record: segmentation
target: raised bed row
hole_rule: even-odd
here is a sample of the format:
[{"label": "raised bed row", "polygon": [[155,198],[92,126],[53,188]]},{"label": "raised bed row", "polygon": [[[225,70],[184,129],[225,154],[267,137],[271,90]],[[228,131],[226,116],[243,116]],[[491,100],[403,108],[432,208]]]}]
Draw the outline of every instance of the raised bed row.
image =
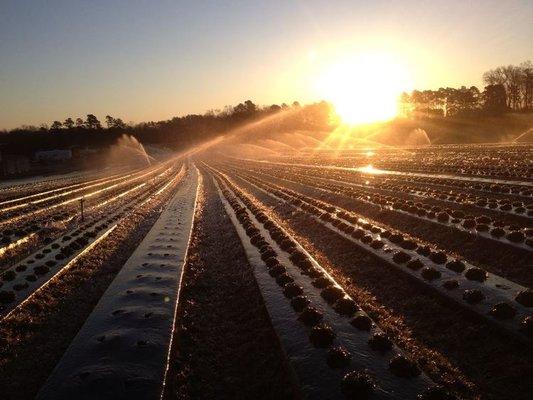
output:
[{"label": "raised bed row", "polygon": [[276,165],[286,167],[298,167],[308,169],[315,169],[331,171],[339,171],[357,174],[361,176],[376,175],[380,172],[390,178],[400,179],[403,181],[411,181],[423,183],[446,185],[466,188],[484,191],[492,193],[514,194],[529,197],[533,197],[533,184],[529,182],[486,179],[479,179],[462,177],[458,176],[399,172],[395,174],[391,171],[377,170],[373,170],[366,167],[341,167],[333,165],[325,165],[317,164],[276,162],[248,160],[249,162],[258,163],[269,165]]},{"label": "raised bed row", "polygon": [[[330,183],[321,183],[309,178],[295,180],[285,176],[280,179],[300,184],[310,185],[326,192],[345,195],[358,201],[386,208],[393,211],[409,215],[418,219],[450,227],[479,236],[524,249],[533,249],[533,229],[516,226],[507,226],[486,216],[470,216],[456,210],[446,209],[428,204],[406,200],[393,196],[386,196],[368,191],[363,191],[349,186]],[[271,176],[269,173],[264,175]]]},{"label": "raised bed row", "polygon": [[[46,244],[43,248],[2,272],[0,276],[0,319],[4,318],[21,304],[43,287],[60,272],[68,268],[80,256],[91,249],[94,244],[101,240],[113,230],[119,220],[140,204],[155,194],[149,191],[130,197],[128,202],[124,202],[117,207],[106,209],[82,225],[54,240],[45,240]],[[178,174],[175,178],[162,186],[166,188],[170,182],[176,182],[183,174]]]},{"label": "raised bed row", "polygon": [[107,182],[107,181],[127,176],[132,174],[133,172],[128,174],[124,173],[120,174],[113,174],[113,175],[95,179],[85,180],[81,182],[69,184],[66,181],[62,186],[51,189],[44,188],[44,190],[34,191],[32,194],[19,196],[14,196],[8,200],[4,200],[0,202],[0,211],[5,211],[10,208],[23,202],[30,203],[41,200],[43,198],[52,195],[64,195],[66,192],[69,193],[80,188],[85,188],[89,186]]},{"label": "raised bed row", "polygon": [[[455,177],[462,177],[472,179],[505,179],[521,181],[531,181],[533,174],[533,169],[526,152],[531,152],[531,148],[521,147],[519,152],[516,148],[506,152],[496,151],[486,147],[478,152],[472,149],[465,151],[454,151],[439,149],[426,151],[420,149],[394,151],[390,149],[367,153],[367,160],[372,159],[373,163],[381,169],[397,173],[415,173],[439,175],[449,174]],[[364,153],[357,157],[346,156],[347,152],[342,151],[343,157],[313,157],[313,161],[330,163],[335,166],[346,167],[354,167],[365,161]]]},{"label": "raised bed row", "polygon": [[[520,200],[487,198],[470,193],[447,189],[437,189],[425,186],[407,185],[388,178],[381,179],[376,176],[371,177],[363,177],[359,175],[340,173],[336,171],[330,171],[326,176],[317,175],[316,171],[297,168],[289,168],[283,171],[283,176],[299,176],[305,179],[318,179],[322,181],[357,188],[372,195],[376,193],[398,197],[398,194],[403,194],[408,201],[414,196],[413,203],[418,199],[429,200],[442,208],[446,208],[446,203],[450,203],[454,210],[449,211],[465,218],[466,214],[461,208],[467,206],[476,209],[483,209],[494,215],[501,225],[505,219],[511,218],[520,224],[533,217],[533,203],[526,204]],[[250,168],[261,173],[264,169]],[[276,173],[272,169],[268,169],[264,172]]]},{"label": "raised bed row", "polygon": [[199,181],[197,169],[192,167],[152,228],[125,264],[104,294],[38,394],[37,399],[159,399],[163,391],[183,270],[187,254],[196,204]]},{"label": "raised bed row", "polygon": [[[371,188],[388,192],[401,193],[422,198],[431,198],[440,201],[470,206],[523,217],[533,217],[533,203],[524,203],[524,201],[505,198],[494,198],[486,196],[483,197],[471,192],[467,193],[456,189],[428,187],[427,184],[419,185],[407,184],[403,181],[387,177],[383,178],[376,176],[371,177],[355,176],[352,174],[339,174],[334,172],[327,178],[321,178],[345,184],[348,183],[353,186],[364,188]],[[336,179],[332,179],[331,175],[334,175]],[[340,175],[337,179],[336,175]],[[301,171],[307,173],[307,171]]]},{"label": "raised bed row", "polygon": [[[46,215],[39,214],[35,215],[31,215],[31,219],[27,218],[26,222],[9,223],[2,223],[2,230],[0,236],[0,256],[9,248],[16,247],[16,244],[24,243],[30,236],[46,232],[46,226],[50,223],[66,223],[73,219],[73,215],[68,210],[62,209],[54,208],[52,212],[49,208],[42,211],[47,211]],[[93,206],[85,205],[85,213],[88,214],[95,210],[132,192],[146,186],[146,182],[142,182],[134,186],[121,192],[117,196],[113,193],[106,193],[106,196],[99,198],[99,202],[94,204]],[[164,179],[174,169],[172,168],[164,171],[154,178],[158,180]]]},{"label": "raised bed row", "polygon": [[422,373],[416,365],[405,356],[345,292],[342,288],[297,241],[278,225],[246,195],[224,177],[220,177],[217,186],[225,208],[237,230],[259,286],[274,327],[300,383],[304,397],[311,399],[335,399],[343,396],[349,399],[384,398],[406,399],[417,398],[423,399],[444,398],[450,399],[455,398],[441,388],[433,387],[430,379]]},{"label": "raised bed row", "polygon": [[[422,185],[427,185],[444,187],[459,188],[463,190],[470,190],[485,193],[489,196],[492,195],[510,195],[514,197],[518,197],[529,198],[533,197],[533,189],[523,186],[511,184],[468,181],[461,181],[439,177],[407,176],[397,176],[389,175],[385,178],[400,183],[410,183]],[[368,176],[368,174],[358,174],[362,176]]]},{"label": "raised bed row", "polygon": [[329,204],[259,180],[248,178],[248,182],[267,194],[308,214],[318,222],[356,244],[360,247],[386,261],[391,265],[413,277],[464,307],[474,311],[514,335],[530,343],[533,336],[533,291],[475,266],[464,260],[454,259],[442,251],[404,235],[387,227],[380,226],[367,220],[356,214],[336,208]]},{"label": "raised bed row", "polygon": [[[74,190],[70,190],[65,193],[56,194],[34,202],[27,202],[17,205],[8,207],[3,209],[0,215],[3,223],[15,222],[30,215],[34,215],[38,213],[47,211],[53,208],[69,204],[84,198],[90,198],[99,194],[105,192],[127,185],[133,184],[136,182],[149,180],[151,176],[155,176],[163,170],[169,169],[168,164],[163,164],[146,172],[142,171],[134,174],[129,174],[125,176],[107,180],[101,183],[93,184]],[[78,193],[97,186],[101,188],[88,192]],[[76,195],[73,197],[63,198],[70,195]]]},{"label": "raised bed row", "polygon": [[394,184],[386,182],[373,188],[397,192],[404,192],[407,194],[423,198],[430,198],[441,201],[453,203],[461,205],[466,205],[489,210],[493,210],[498,212],[526,217],[533,217],[533,203],[526,204],[522,201],[511,201],[508,199],[492,199],[488,197],[483,197],[470,193],[463,193],[451,190],[445,190],[433,188],[422,189],[416,186],[401,184]]},{"label": "raised bed row", "polygon": [[97,179],[97,177],[109,172],[109,170],[117,171],[125,168],[104,168],[106,169],[91,172],[73,173],[62,175],[54,175],[50,177],[30,177],[20,180],[16,180],[11,182],[7,181],[3,183],[0,183],[0,188],[2,191],[2,196],[0,197],[2,200],[9,200],[20,196],[24,196],[54,189],[59,189],[65,186],[72,185],[78,183],[82,183],[92,179]]},{"label": "raised bed row", "polygon": [[533,171],[528,164],[518,165],[509,160],[505,160],[505,165],[493,166],[478,158],[471,160],[472,164],[468,166],[460,165],[453,165],[453,159],[447,158],[447,164],[435,162],[434,157],[424,161],[418,160],[410,163],[405,161],[393,162],[380,160],[376,163],[381,168],[398,173],[416,173],[425,175],[430,174],[439,174],[437,175],[449,174],[470,179],[491,179],[521,181],[533,177]]}]

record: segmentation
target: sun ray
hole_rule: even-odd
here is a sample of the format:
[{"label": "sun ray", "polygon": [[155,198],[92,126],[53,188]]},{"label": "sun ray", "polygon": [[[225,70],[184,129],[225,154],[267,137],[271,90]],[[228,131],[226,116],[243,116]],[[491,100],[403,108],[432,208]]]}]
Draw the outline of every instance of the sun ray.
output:
[{"label": "sun ray", "polygon": [[317,80],[316,87],[320,95],[333,104],[336,116],[342,123],[350,125],[358,125],[386,121],[396,117],[398,113],[398,99],[402,91],[410,89],[411,83],[407,68],[395,57],[390,54],[379,54],[367,53],[350,57],[333,64],[323,71]]}]

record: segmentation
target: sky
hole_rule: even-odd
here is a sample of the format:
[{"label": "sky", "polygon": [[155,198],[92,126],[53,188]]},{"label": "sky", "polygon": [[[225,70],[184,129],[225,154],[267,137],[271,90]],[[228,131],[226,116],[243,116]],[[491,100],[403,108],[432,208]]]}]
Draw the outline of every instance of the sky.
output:
[{"label": "sky", "polygon": [[482,72],[500,65],[517,64],[533,58],[533,2],[528,0],[442,1],[276,0],[250,0],[246,1],[94,0],[0,0],[0,129],[10,129],[23,124],[40,124],[93,113],[103,120],[107,114],[133,122],[162,120],[190,113],[201,113],[250,99],[260,105],[295,101],[306,103],[324,98],[315,82],[330,65],[358,55],[372,53],[385,54],[409,72],[409,79],[405,79],[405,89],[436,89],[441,86],[482,85]]}]

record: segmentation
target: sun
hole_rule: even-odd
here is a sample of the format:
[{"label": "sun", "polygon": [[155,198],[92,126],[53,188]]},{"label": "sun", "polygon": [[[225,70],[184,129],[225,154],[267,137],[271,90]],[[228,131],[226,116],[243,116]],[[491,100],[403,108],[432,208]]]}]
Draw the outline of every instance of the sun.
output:
[{"label": "sun", "polygon": [[376,54],[367,53],[346,58],[327,67],[320,75],[316,82],[318,93],[321,97],[332,103],[337,114],[345,124],[356,125],[390,120],[398,114],[398,100],[401,93],[410,89],[410,78],[407,69],[397,58],[387,54]]}]

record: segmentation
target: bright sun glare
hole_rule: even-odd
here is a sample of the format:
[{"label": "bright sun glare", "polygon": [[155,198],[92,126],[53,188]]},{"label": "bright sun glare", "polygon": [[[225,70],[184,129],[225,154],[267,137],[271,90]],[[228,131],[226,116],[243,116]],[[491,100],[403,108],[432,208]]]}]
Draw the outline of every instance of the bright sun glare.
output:
[{"label": "bright sun glare", "polygon": [[410,80],[407,68],[390,55],[382,54],[365,54],[345,59],[332,65],[323,72],[317,82],[317,88],[320,95],[332,103],[337,114],[345,124],[355,125],[390,120],[398,114],[398,99],[402,91],[410,90]]}]

